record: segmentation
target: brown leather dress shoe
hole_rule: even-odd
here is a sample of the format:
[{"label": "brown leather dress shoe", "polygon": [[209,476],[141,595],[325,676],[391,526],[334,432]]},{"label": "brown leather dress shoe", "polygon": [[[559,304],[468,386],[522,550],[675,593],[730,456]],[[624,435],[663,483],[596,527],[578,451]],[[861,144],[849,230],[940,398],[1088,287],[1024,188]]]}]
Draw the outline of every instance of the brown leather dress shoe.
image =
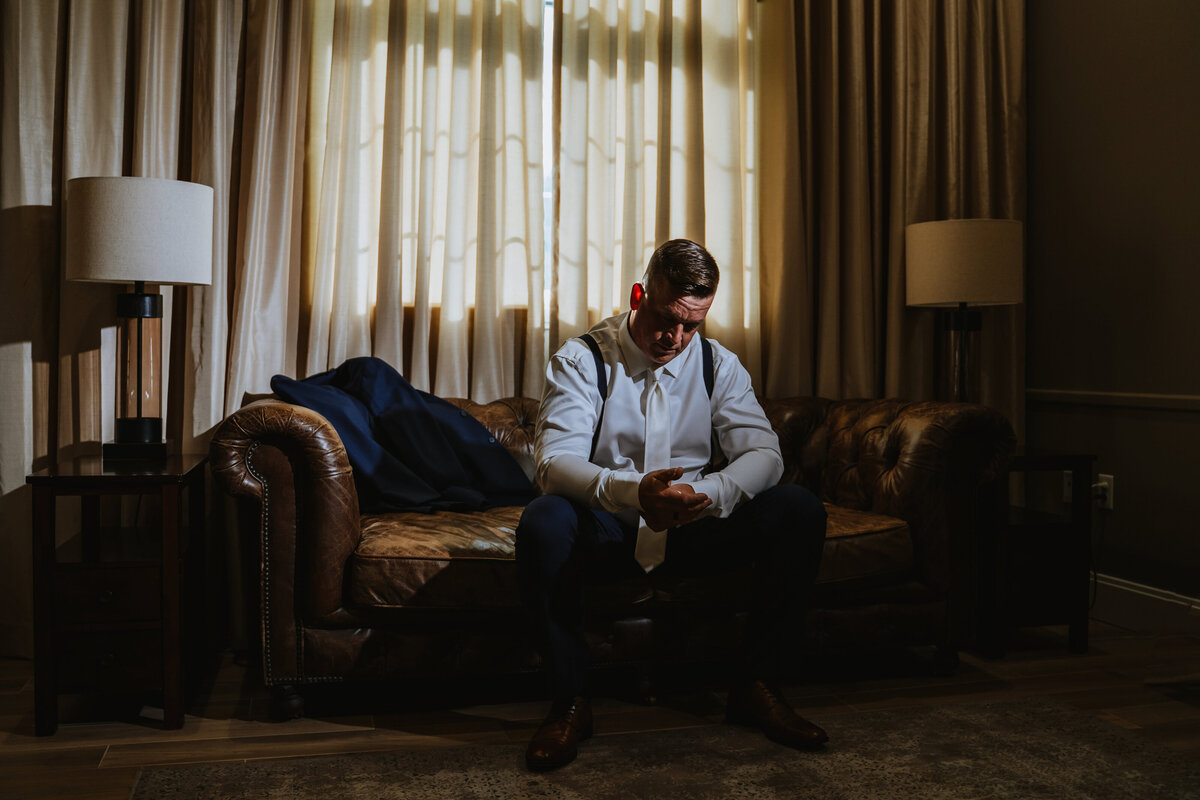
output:
[{"label": "brown leather dress shoe", "polygon": [[776,688],[760,680],[732,689],[727,700],[726,721],[733,723],[744,724],[759,728],[772,741],[798,749],[816,749],[828,741],[828,736],[824,730],[795,713]]},{"label": "brown leather dress shoe", "polygon": [[578,696],[565,701],[555,701],[547,717],[533,737],[526,751],[526,765],[530,770],[543,771],[559,768],[573,761],[577,755],[577,746],[579,742],[588,738],[593,734],[593,720],[590,702],[587,698]]}]

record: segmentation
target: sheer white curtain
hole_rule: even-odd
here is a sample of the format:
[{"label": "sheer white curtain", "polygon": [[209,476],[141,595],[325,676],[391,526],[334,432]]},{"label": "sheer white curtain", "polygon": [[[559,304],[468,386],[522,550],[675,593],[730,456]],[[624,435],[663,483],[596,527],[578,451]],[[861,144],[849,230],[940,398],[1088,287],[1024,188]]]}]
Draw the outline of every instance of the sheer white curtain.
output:
[{"label": "sheer white curtain", "polygon": [[557,62],[559,140],[558,145],[556,300],[550,338],[556,344],[587,329],[593,322],[624,307],[630,284],[641,276],[654,247],[670,238],[687,237],[705,244],[721,266],[721,284],[705,330],[736,351],[757,379],[759,371],[758,295],[756,278],[758,210],[755,161],[757,82],[755,48],[758,8],[754,0],[564,0],[557,21],[562,53]]},{"label": "sheer white curtain", "polygon": [[300,330],[304,346],[303,372],[311,374],[337,365],[350,357],[374,353],[402,369],[414,385],[441,395],[487,400],[528,391],[541,381],[545,346],[540,305],[543,276],[541,133],[541,3],[536,0],[432,0],[426,3],[328,2],[313,3],[304,183]]}]

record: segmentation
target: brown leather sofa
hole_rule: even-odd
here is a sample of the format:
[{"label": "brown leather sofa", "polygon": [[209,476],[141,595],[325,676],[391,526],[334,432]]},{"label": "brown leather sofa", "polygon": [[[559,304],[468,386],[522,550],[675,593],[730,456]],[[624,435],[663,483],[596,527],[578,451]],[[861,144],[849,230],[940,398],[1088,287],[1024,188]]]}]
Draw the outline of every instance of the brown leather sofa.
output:
[{"label": "brown leather sofa", "polygon": [[[250,403],[225,420],[211,440],[211,465],[215,483],[237,499],[239,532],[250,574],[250,602],[264,682],[273,687],[421,675],[482,674],[536,669],[536,657],[522,622],[513,559],[515,530],[522,508],[506,507],[479,512],[361,514],[347,455],[333,427],[316,412],[271,398]],[[1016,443],[1013,431],[1002,415],[983,406],[951,403],[796,398],[762,403],[780,439],[786,469],[782,481],[805,484],[827,502],[828,537],[814,600],[798,638],[817,649],[934,645],[943,665],[955,664],[958,650],[975,642],[979,624],[982,533],[995,515],[988,507]],[[686,580],[634,571],[589,590],[589,639],[597,666],[730,657],[738,648],[737,621],[745,574]],[[450,400],[475,416],[531,471],[536,400],[514,397],[486,404]]]}]

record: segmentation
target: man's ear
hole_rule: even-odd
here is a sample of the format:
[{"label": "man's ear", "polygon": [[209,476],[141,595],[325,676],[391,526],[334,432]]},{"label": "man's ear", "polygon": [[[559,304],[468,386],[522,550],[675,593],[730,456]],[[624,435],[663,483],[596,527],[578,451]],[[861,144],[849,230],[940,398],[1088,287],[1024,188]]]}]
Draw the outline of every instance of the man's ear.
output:
[{"label": "man's ear", "polygon": [[637,310],[646,294],[644,283],[640,281],[633,284],[630,295],[630,309]]}]

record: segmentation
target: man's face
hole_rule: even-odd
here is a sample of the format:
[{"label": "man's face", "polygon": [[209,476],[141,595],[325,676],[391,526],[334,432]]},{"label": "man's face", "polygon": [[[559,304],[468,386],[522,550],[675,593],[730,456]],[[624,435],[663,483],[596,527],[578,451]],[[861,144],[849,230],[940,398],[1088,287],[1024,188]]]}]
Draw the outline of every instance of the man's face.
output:
[{"label": "man's face", "polygon": [[638,302],[629,322],[631,336],[642,352],[656,365],[666,364],[680,353],[688,344],[705,318],[713,302],[714,296],[702,298],[678,293],[662,280],[653,283]]}]

